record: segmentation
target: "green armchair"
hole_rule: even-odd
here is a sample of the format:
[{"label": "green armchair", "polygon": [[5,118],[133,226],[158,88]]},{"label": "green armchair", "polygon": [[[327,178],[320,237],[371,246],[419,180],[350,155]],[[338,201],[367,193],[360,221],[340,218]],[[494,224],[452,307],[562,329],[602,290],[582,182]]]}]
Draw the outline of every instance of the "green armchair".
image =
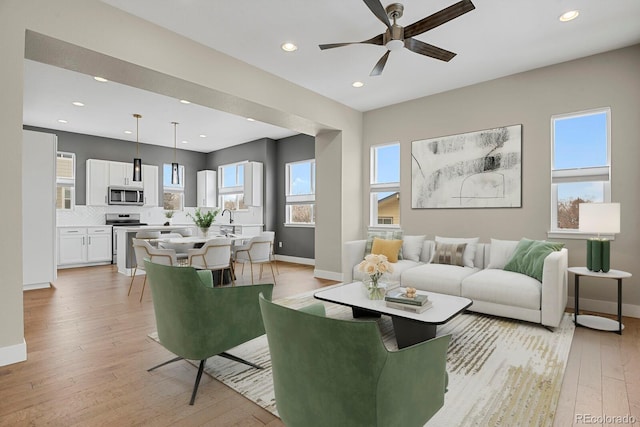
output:
[{"label": "green armchair", "polygon": [[191,267],[166,266],[153,263],[145,259],[145,268],[152,294],[159,340],[163,347],[179,356],[152,368],[148,371],[182,359],[200,360],[199,367],[190,402],[193,405],[206,360],[211,356],[218,355],[262,370],[261,367],[225,352],[265,333],[257,296],[262,293],[266,298],[271,299],[273,284],[224,288],[214,288],[210,271],[198,271]]},{"label": "green armchair", "polygon": [[445,370],[447,349],[451,336],[442,336],[392,353],[384,347],[376,322],[339,320],[324,317],[324,305],[315,304],[298,311],[275,304],[261,294],[260,303],[271,356],[277,410],[283,422],[289,427],[306,426],[423,426],[443,405],[448,378]]}]

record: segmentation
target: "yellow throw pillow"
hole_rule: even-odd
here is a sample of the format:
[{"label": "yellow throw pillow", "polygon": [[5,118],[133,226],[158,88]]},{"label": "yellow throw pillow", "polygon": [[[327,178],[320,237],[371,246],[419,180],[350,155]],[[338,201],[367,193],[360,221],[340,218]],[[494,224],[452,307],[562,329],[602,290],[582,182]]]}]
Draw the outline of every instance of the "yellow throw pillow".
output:
[{"label": "yellow throw pillow", "polygon": [[371,252],[373,254],[381,255],[385,255],[390,263],[398,263],[398,254],[402,246],[403,240],[390,240],[382,239],[375,237],[373,241]]}]

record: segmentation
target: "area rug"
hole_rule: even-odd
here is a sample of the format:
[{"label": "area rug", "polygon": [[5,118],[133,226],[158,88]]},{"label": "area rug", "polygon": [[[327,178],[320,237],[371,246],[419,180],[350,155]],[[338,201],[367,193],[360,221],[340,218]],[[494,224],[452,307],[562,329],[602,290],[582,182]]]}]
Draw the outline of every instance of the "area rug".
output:
[{"label": "area rug", "polygon": [[[438,327],[437,336],[452,334],[447,360],[449,383],[444,405],[426,426],[540,426],[552,425],[556,409],[574,330],[574,326],[569,314],[565,314],[560,326],[553,332],[534,324],[472,313],[458,316],[448,323]],[[208,359],[205,369],[206,373],[222,382],[265,409],[277,415],[271,372],[270,358],[266,336],[262,336],[233,349],[228,352],[265,368],[260,371],[218,356]],[[391,319],[383,315],[378,321],[386,347],[391,350],[397,349]],[[318,302],[312,292],[276,301],[281,305],[297,308]],[[352,320],[350,308],[323,301],[329,317]],[[150,337],[157,340],[157,333],[151,333]]]}]

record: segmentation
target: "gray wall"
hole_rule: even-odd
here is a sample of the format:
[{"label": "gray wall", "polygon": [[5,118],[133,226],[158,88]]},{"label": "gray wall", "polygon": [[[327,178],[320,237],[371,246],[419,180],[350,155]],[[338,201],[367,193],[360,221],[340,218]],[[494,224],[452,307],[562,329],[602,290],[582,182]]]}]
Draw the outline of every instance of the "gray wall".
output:
[{"label": "gray wall", "polygon": [[[611,106],[612,201],[621,203],[621,232],[611,244],[611,268],[632,272],[633,277],[623,282],[623,303],[637,306],[627,308],[640,316],[640,270],[637,263],[640,258],[640,202],[638,161],[640,157],[640,44],[631,47],[514,75],[368,112],[364,116],[364,147],[361,160],[367,166],[370,145],[399,140],[401,147],[401,225],[407,234],[419,234],[466,237],[479,236],[484,243],[492,239],[518,239],[523,238],[546,239],[550,224],[551,203],[550,184],[551,155],[550,124],[551,115]],[[411,209],[411,141],[497,127],[512,124],[523,124],[522,179],[522,208],[508,209]],[[601,281],[585,279],[581,284],[581,300],[616,301],[615,288]],[[575,240],[562,240],[569,249],[569,266],[585,266],[585,239]],[[365,224],[369,208],[366,190],[362,196]],[[363,182],[368,183],[369,169],[365,165],[362,175]],[[568,292],[573,295],[573,285]]]},{"label": "gray wall", "polygon": [[[57,134],[58,140],[58,151],[65,151],[75,153],[76,157],[76,204],[83,206],[86,202],[86,159],[97,159],[124,162],[132,162],[136,152],[136,143],[134,142],[49,129],[23,126],[27,129]],[[207,154],[179,149],[176,157],[179,164],[185,166],[185,206],[196,207],[196,172],[205,169]],[[173,148],[168,148],[140,143],[140,154],[143,164],[159,166],[159,200],[162,204],[163,163],[172,163],[174,157],[174,152]]]},{"label": "gray wall", "polygon": [[276,141],[268,138],[261,139],[216,151],[207,154],[206,169],[216,170],[220,166],[226,164],[244,161],[254,161],[263,163],[264,170],[263,193],[264,224],[265,230],[275,230],[276,218],[276,206],[277,200],[275,188],[276,160]]},{"label": "gray wall", "polygon": [[[285,207],[286,176],[285,163],[311,159],[315,159],[315,139],[310,136],[300,134],[277,141],[277,184],[276,188],[277,196],[277,209],[276,214],[277,218],[276,231],[276,254],[305,258],[314,259],[315,233],[315,228],[305,227],[285,227],[286,214]],[[282,248],[277,244],[282,241]]]}]

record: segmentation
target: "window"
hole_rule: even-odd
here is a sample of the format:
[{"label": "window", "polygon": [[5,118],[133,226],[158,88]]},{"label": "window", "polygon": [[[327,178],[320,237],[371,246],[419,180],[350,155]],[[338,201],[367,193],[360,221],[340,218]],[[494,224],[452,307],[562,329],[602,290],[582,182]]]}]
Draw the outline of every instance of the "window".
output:
[{"label": "window", "polygon": [[244,202],[244,166],[245,162],[223,165],[218,168],[219,186],[219,197],[220,205],[223,209],[236,210],[243,210],[248,209]]},{"label": "window", "polygon": [[70,210],[74,208],[75,204],[75,153],[57,152],[56,165],[56,208],[60,210]]},{"label": "window", "polygon": [[291,226],[311,226],[315,224],[315,177],[316,173],[315,164],[315,159],[286,163],[286,215],[285,224]]},{"label": "window", "polygon": [[579,224],[579,203],[602,202],[610,202],[611,191],[610,180],[610,108],[600,109],[577,113],[552,116],[552,185],[551,194],[552,200],[551,231],[562,231],[577,232]]},{"label": "window", "polygon": [[394,143],[392,144],[379,145],[371,147],[371,155],[370,166],[371,170],[370,183],[370,226],[381,226],[379,225],[398,227],[400,223],[400,143]]},{"label": "window", "polygon": [[163,164],[163,206],[165,210],[183,210],[184,206],[184,165],[179,165],[178,169],[179,177],[179,184],[171,184],[172,170],[172,164]]}]

